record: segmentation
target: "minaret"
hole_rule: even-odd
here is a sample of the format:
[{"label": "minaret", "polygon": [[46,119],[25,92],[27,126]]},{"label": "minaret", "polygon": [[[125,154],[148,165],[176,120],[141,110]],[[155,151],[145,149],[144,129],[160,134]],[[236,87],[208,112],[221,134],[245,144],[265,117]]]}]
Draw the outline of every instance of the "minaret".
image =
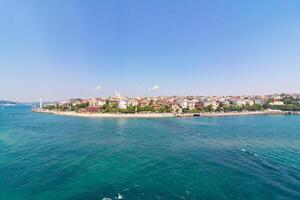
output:
[{"label": "minaret", "polygon": [[43,107],[42,97],[41,99],[40,97],[40,109],[44,108]]}]

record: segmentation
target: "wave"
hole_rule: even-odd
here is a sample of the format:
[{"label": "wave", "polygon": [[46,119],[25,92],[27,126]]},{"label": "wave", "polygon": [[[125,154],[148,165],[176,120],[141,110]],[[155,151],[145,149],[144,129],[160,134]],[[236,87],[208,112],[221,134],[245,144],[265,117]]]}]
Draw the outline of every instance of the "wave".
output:
[{"label": "wave", "polygon": [[4,104],[0,104],[0,106],[16,106],[16,104],[13,104],[8,103]]},{"label": "wave", "polygon": [[257,155],[258,157],[258,154],[250,151],[243,148],[239,149],[243,152],[247,153],[248,154],[256,157]]},{"label": "wave", "polygon": [[[120,200],[118,199],[123,199],[123,196],[119,193],[117,193],[117,197],[114,198],[116,199]],[[101,200],[112,200],[112,199],[108,197],[105,197]]]},{"label": "wave", "polygon": [[118,193],[118,195],[117,199],[123,199],[123,196],[122,195]]}]

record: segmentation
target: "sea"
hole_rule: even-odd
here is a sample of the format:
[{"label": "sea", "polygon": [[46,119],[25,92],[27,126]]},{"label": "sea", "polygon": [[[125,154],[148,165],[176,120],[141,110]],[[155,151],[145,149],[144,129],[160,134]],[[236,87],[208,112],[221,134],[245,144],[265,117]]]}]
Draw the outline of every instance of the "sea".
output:
[{"label": "sea", "polygon": [[0,108],[0,200],[113,200],[117,199],[148,200],[236,200],[248,200],[265,199],[269,200],[300,199],[300,116],[294,115],[235,116],[217,117],[199,117],[185,118],[129,119],[123,118],[115,119],[70,117],[31,112],[31,106],[6,106]]}]

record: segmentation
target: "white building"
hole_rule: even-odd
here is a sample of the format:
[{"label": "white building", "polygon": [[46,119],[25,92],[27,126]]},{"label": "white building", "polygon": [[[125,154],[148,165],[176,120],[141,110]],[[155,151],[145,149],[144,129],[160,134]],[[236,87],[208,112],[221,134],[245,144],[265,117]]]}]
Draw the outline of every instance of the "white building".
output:
[{"label": "white building", "polygon": [[229,106],[230,105],[230,101],[226,100],[223,102],[222,102],[224,105]]},{"label": "white building", "polygon": [[243,100],[239,99],[233,99],[232,102],[233,104],[238,106],[242,106],[246,104]]},{"label": "white building", "polygon": [[128,105],[134,106],[138,106],[139,105],[139,101],[136,99],[131,99],[128,101]]},{"label": "white building", "polygon": [[122,109],[126,109],[128,104],[128,102],[126,100],[122,99],[118,101],[118,108]]},{"label": "white building", "polygon": [[205,107],[212,106],[212,107],[214,110],[218,108],[219,105],[218,102],[214,101],[206,101],[208,102],[204,102],[203,105]]},{"label": "white building", "polygon": [[90,100],[89,104],[90,102],[90,106],[94,106],[97,107],[102,106],[106,104],[106,101],[102,99],[98,98],[99,99],[94,99]]},{"label": "white building", "polygon": [[92,99],[89,103],[90,106],[97,106],[97,102],[96,99]]},{"label": "white building", "polygon": [[193,100],[189,101],[188,102],[188,108],[191,110],[195,109],[195,101]]},{"label": "white building", "polygon": [[284,105],[284,102],[279,100],[275,100],[271,103],[269,104],[273,105]]},{"label": "white building", "polygon": [[262,99],[255,99],[255,104],[260,105],[262,105],[266,102]]},{"label": "white building", "polygon": [[102,106],[106,104],[106,101],[102,99],[97,99],[97,102],[98,106]]},{"label": "white building", "polygon": [[186,108],[184,109],[188,108],[188,101],[189,100],[185,99],[180,102],[180,107],[182,108]]},{"label": "white building", "polygon": [[254,105],[254,101],[251,99],[246,99],[245,101],[244,99],[245,105],[250,105],[250,106]]}]

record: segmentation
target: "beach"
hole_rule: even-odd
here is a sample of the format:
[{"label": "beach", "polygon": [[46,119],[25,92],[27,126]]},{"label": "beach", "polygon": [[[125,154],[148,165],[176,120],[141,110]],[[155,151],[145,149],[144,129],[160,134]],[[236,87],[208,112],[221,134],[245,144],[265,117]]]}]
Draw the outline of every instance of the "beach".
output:
[{"label": "beach", "polygon": [[[129,113],[86,113],[88,112],[82,113],[67,111],[48,110],[46,109],[32,109],[33,112],[45,113],[58,115],[71,116],[80,117],[101,118],[160,118],[181,117],[212,117],[233,116],[258,115],[282,115],[289,114],[289,112],[277,110],[252,111],[234,112],[218,112],[196,113],[186,113],[182,114],[166,113],[135,113],[137,114]],[[299,112],[293,112],[293,114],[300,114]]]}]

